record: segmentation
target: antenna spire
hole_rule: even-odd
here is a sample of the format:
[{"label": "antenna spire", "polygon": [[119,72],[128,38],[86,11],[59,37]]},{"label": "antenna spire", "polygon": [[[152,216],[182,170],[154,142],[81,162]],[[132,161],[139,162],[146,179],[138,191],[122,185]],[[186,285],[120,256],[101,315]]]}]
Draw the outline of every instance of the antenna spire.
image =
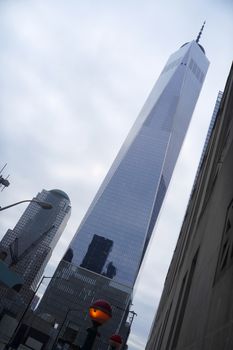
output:
[{"label": "antenna spire", "polygon": [[202,34],[206,21],[204,21],[204,22],[197,37],[196,40],[197,44],[198,43]]}]

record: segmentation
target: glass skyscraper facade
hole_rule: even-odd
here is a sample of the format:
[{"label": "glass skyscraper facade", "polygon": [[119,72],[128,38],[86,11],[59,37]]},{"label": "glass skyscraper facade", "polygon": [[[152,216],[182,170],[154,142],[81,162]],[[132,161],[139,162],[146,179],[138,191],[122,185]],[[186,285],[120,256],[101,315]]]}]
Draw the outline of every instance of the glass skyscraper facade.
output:
[{"label": "glass skyscraper facade", "polygon": [[[20,299],[20,305],[24,308],[34,291],[42,275],[55,246],[67,224],[71,211],[70,200],[66,193],[60,190],[56,189],[51,191],[42,190],[34,199],[52,204],[52,208],[48,210],[41,208],[41,206],[34,202],[30,203],[20,218],[13,230],[9,229],[0,242],[0,251],[5,251],[7,256],[4,262],[8,265],[10,269],[14,271],[23,278],[23,285],[19,293],[13,298],[8,288],[4,286],[0,286],[0,295],[1,297],[0,308],[10,309],[13,313],[17,311],[16,305]],[[6,296],[10,294],[9,298]]]},{"label": "glass skyscraper facade", "polygon": [[[69,279],[77,268],[79,273],[85,270],[93,273],[93,278],[102,278],[117,289],[127,291],[129,297],[124,299],[129,303],[131,299],[130,294],[132,290],[163,201],[193,112],[207,72],[209,62],[202,47],[195,40],[183,45],[180,49],[171,55],[159,77],[137,119],[107,175],[88,210],[63,260],[58,267],[54,277]],[[60,312],[52,304],[56,295],[56,302],[59,303],[58,291],[60,282],[55,280],[46,291],[39,308],[44,312],[55,314]],[[89,299],[88,282],[85,291],[86,308],[95,296],[91,293],[92,299]],[[124,320],[124,312],[127,312],[129,304],[119,304],[123,311],[121,320]],[[112,322],[112,333],[120,329],[119,324]],[[108,288],[101,290],[102,297],[108,299]],[[80,304],[80,300],[75,301],[75,305]],[[117,303],[117,292],[115,298],[115,303]],[[73,302],[77,299],[73,295]],[[105,347],[96,347],[101,350]],[[100,295],[99,289],[96,295]],[[63,295],[61,300],[65,300]]]},{"label": "glass skyscraper facade", "polygon": [[[72,263],[78,266],[82,266],[83,260],[94,241],[95,235],[112,242],[101,271],[97,273],[106,274],[109,264],[115,267],[114,280],[129,286],[134,284],[142,258],[149,240],[171,178],[173,170],[206,74],[209,63],[201,47],[194,41],[183,46],[170,57],[141,112],[97,194],[75,236],[70,246],[73,252]],[[101,254],[101,244],[97,250]],[[106,248],[104,242],[102,248]]]}]

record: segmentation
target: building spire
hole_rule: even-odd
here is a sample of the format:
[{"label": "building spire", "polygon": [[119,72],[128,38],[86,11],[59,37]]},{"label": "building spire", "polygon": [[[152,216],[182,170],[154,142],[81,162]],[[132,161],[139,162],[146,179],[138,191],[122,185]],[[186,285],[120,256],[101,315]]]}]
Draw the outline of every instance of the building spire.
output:
[{"label": "building spire", "polygon": [[198,43],[202,34],[206,21],[204,21],[204,22],[197,37],[196,40],[197,44]]}]

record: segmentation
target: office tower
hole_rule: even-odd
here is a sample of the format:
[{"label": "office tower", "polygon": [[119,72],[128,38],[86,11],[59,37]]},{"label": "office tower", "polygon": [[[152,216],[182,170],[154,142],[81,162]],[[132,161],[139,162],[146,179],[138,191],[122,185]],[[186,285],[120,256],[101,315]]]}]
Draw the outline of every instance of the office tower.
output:
[{"label": "office tower", "polygon": [[233,260],[233,233],[232,229],[233,187],[232,182],[233,170],[233,66],[232,66],[221,101],[219,111],[208,142],[201,167],[196,181],[196,185],[189,203],[181,230],[165,282],[156,317],[147,343],[146,350],[197,349],[205,350],[209,349],[214,350],[221,349],[230,350],[233,346],[232,324],[233,320],[232,308],[233,296],[232,292]]},{"label": "office tower", "polygon": [[[60,323],[64,318],[65,310],[57,309],[56,304],[60,305],[59,298],[67,301],[66,308],[76,308],[87,309],[93,298],[101,297],[110,301],[115,308],[113,319],[105,327],[107,335],[122,330],[129,307],[136,278],[162,204],[165,195],[196,103],[208,68],[209,63],[203,47],[198,44],[199,36],[197,40],[185,44],[170,56],[163,70],[128,136],[94,199],[69,247],[69,259],[62,260],[57,269],[54,280],[47,290],[39,307],[40,311],[47,312],[56,315]],[[72,295],[76,290],[78,301],[72,304],[68,304],[68,294]],[[67,280],[67,287],[66,298],[64,283],[59,280],[63,275]],[[85,322],[80,321],[79,328],[80,334]],[[98,245],[97,253],[93,253]],[[106,341],[103,334],[102,342]],[[76,310],[76,323],[78,318]],[[98,291],[95,287],[98,283]],[[73,294],[72,300],[76,300]]]},{"label": "office tower", "polygon": [[113,243],[113,241],[97,235],[95,234],[89,246],[86,254],[83,259],[82,263],[79,265],[82,267],[90,270],[97,273],[101,273],[105,264],[112,247]]},{"label": "office tower", "polygon": [[[32,292],[43,274],[46,264],[51,256],[52,252],[64,229],[70,216],[70,201],[67,195],[63,191],[57,190],[48,191],[44,190],[35,197],[36,200],[51,203],[53,209],[44,209],[35,202],[30,202],[24,213],[20,218],[13,230],[9,229],[3,238],[0,243],[0,250],[6,252],[7,256],[4,262],[8,265],[10,269],[22,276],[24,282],[23,286],[17,296],[17,300],[20,300],[23,306],[30,298]],[[1,307],[9,309],[13,312],[16,311],[15,298],[12,298],[12,292],[3,286],[0,287],[1,299]],[[9,293],[9,298],[6,297]]]},{"label": "office tower", "polygon": [[209,140],[214,126],[216,122],[216,118],[217,118],[223,93],[222,91],[219,91],[217,97],[214,109],[209,126],[205,141],[202,152],[198,167],[195,178],[192,191],[193,192],[196,182],[200,169],[202,165],[203,160],[205,155]]}]

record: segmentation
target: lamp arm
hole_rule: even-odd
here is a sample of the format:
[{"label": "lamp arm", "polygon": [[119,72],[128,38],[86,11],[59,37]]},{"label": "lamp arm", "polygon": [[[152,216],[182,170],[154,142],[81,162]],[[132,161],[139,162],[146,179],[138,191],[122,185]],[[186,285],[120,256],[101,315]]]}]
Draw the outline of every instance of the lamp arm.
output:
[{"label": "lamp arm", "polygon": [[13,204],[3,207],[0,207],[0,211],[3,211],[4,210],[12,207],[25,202],[30,202],[33,200],[24,200],[17,202]]}]

